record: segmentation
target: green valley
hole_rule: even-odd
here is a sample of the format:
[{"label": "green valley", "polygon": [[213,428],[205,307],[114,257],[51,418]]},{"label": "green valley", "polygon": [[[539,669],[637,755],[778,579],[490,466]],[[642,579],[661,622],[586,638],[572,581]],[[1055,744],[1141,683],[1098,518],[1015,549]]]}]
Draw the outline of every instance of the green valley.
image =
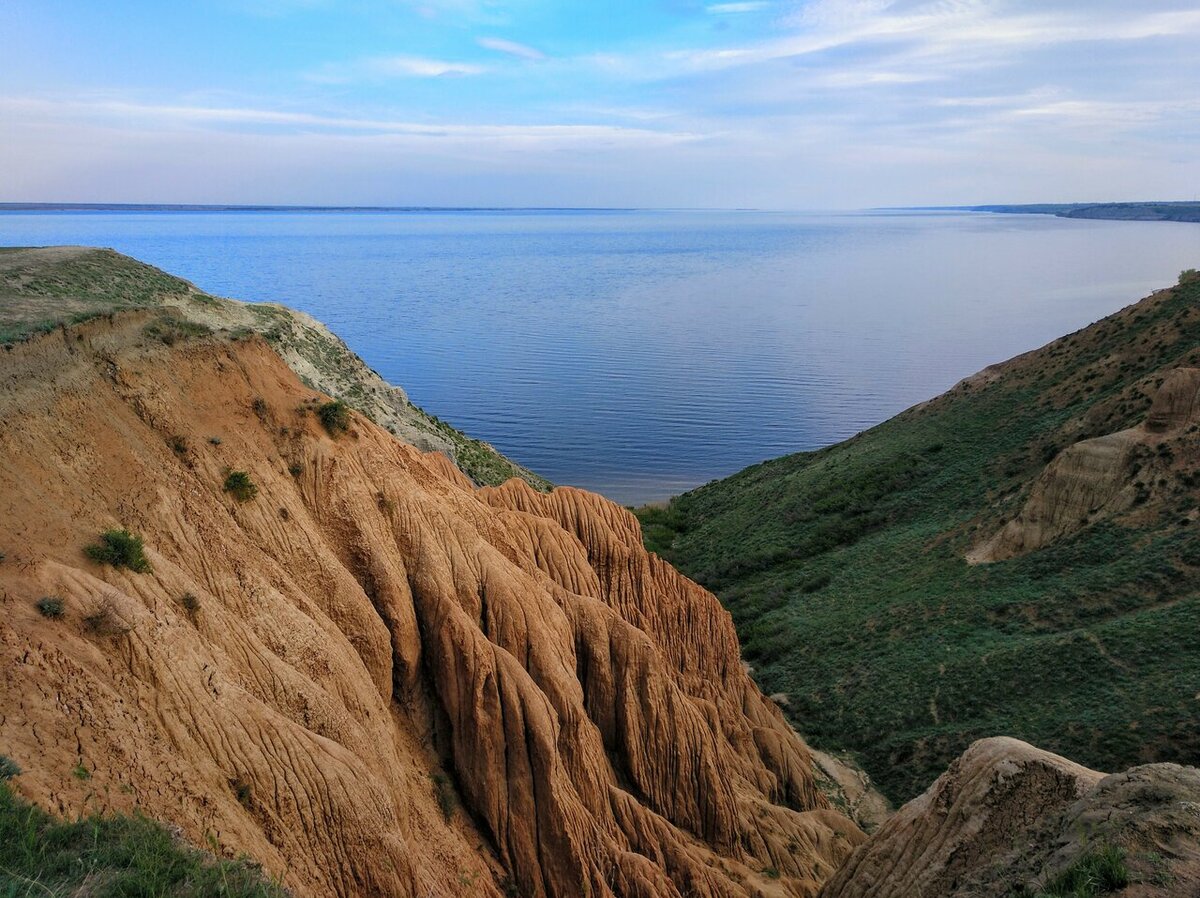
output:
[{"label": "green valley", "polygon": [[1019,515],[1032,496],[1064,492],[1045,471],[1069,446],[1141,425],[1163,383],[1175,369],[1200,366],[1200,273],[1188,271],[1176,285],[1069,336],[967,379],[949,391],[843,443],[766,462],[677,497],[665,508],[640,509],[647,546],[718,594],[734,617],[747,659],[765,693],[774,693],[797,727],[818,747],[851,750],[892,800],[906,800],[922,790],[975,739],[1000,734],[1015,736],[1103,771],[1154,760],[1196,763],[1200,750],[1200,527],[1196,485],[1200,483],[1200,448],[1196,423],[1134,448],[1119,471],[1122,500],[1081,517],[1061,539],[992,563],[969,563],[966,557]]}]

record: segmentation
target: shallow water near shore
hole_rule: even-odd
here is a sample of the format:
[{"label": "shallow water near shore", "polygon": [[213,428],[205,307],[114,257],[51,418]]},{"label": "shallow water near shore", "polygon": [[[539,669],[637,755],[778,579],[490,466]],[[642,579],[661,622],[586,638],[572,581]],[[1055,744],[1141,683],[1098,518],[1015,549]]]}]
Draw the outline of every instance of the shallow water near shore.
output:
[{"label": "shallow water near shore", "polygon": [[1090,323],[1175,280],[1181,269],[1200,266],[1200,224],[1071,220],[1042,216],[953,213],[765,213],[759,211],[467,211],[0,212],[0,244],[83,244],[109,246],[186,278],[209,292],[255,301],[276,301],[304,310],[325,322],[387,379],[406,388],[413,401],[558,483],[581,485],[627,504],[658,500],[764,459],[836,442],[942,391],[966,375]]}]

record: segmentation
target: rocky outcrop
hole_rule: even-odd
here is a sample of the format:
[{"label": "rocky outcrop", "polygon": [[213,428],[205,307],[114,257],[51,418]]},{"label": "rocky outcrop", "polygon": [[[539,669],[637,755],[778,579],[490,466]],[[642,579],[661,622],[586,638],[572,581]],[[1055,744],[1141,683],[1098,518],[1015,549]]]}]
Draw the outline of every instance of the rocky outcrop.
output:
[{"label": "rocky outcrop", "polygon": [[[810,752],[743,670],[732,623],[715,598],[643,549],[635,518],[598,496],[567,488],[542,495],[519,481],[479,491],[441,454],[418,452],[356,414],[347,433],[330,435],[313,412],[325,398],[304,385],[262,338],[193,337],[169,343],[148,337],[155,314],[136,311],[62,330],[10,348],[0,360],[0,746],[24,768],[15,787],[56,812],[135,807],[178,826],[191,841],[253,856],[300,896],[692,896],[812,895],[863,837],[817,790]],[[114,527],[141,535],[153,571],[138,573],[89,560],[83,548]],[[258,492],[244,503],[222,488],[230,471],[246,471]],[[36,606],[45,595],[62,598],[65,614],[47,618]]]},{"label": "rocky outcrop", "polygon": [[1175,452],[1160,452],[1200,422],[1200,368],[1179,368],[1164,379],[1141,426],[1075,443],[1053,459],[1033,486],[1029,497],[1017,516],[986,541],[972,549],[967,556],[972,563],[997,561],[1031,552],[1070,535],[1091,524],[1132,509],[1169,481]]},{"label": "rocky outcrop", "polygon": [[922,795],[905,805],[865,843],[824,887],[820,898],[986,898],[999,895],[1039,894],[1067,871],[1101,850],[1113,851],[1126,873],[1127,886],[1115,892],[1124,898],[1197,894],[1200,889],[1200,770],[1171,764],[1152,764],[1109,777],[1013,739],[995,738],[977,741]]}]

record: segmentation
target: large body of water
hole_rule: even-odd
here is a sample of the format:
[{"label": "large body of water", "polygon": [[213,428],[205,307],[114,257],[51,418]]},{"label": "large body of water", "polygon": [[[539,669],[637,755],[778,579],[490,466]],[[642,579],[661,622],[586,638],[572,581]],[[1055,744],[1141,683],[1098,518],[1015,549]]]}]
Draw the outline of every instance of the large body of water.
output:
[{"label": "large body of water", "polygon": [[947,213],[825,214],[673,211],[167,212],[0,212],[0,245],[65,243],[109,246],[193,281],[207,291],[248,300],[278,300],[323,320],[388,380],[404,387],[415,402],[559,483],[582,485],[629,504],[662,498],[764,459],[841,440],[947,388],[965,375],[1081,327],[1174,280],[1181,269],[1200,266],[1200,225],[1072,220],[1042,216]]}]

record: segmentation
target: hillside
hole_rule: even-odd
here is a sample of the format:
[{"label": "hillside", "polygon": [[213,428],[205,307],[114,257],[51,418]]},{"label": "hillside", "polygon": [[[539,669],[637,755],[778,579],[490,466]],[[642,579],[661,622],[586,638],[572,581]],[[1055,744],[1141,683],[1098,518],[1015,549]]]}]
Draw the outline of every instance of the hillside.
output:
[{"label": "hillside", "polygon": [[470,437],[412,404],[402,390],[384,381],[320,322],[301,312],[274,303],[247,303],[208,295],[182,279],[108,249],[61,247],[0,248],[0,347],[61,326],[128,309],[151,308],[170,310],[173,320],[164,325],[159,336],[166,342],[196,326],[238,334],[261,333],[307,385],[344,401],[407,442],[425,451],[438,451],[450,457],[475,483],[496,485],[517,476],[539,489],[549,488],[549,482],[499,454],[492,446]]},{"label": "hillside", "polygon": [[924,788],[975,739],[998,734],[1017,737],[1096,769],[1116,770],[1147,761],[1200,761],[1200,518],[1197,371],[1200,360],[1200,274],[1185,271],[1179,283],[1076,333],[967,379],[949,392],[834,447],[763,463],[679,497],[664,509],[641,510],[647,545],[718,595],[734,616],[747,660],[764,692],[776,693],[815,744],[850,748],[892,799],[907,799]]},{"label": "hillside", "polygon": [[[137,811],[230,858],[245,854],[299,898],[338,896],[594,898],[810,898],[865,836],[825,798],[808,748],[744,671],[731,619],[714,597],[644,550],[636,518],[600,497],[567,487],[541,494],[519,479],[478,489],[439,452],[422,453],[303,383],[266,339],[249,332],[210,329],[158,307],[108,313],[11,343],[0,354],[0,752],[22,769],[8,784],[19,796],[62,818]],[[25,895],[10,877],[0,892]]]}]

